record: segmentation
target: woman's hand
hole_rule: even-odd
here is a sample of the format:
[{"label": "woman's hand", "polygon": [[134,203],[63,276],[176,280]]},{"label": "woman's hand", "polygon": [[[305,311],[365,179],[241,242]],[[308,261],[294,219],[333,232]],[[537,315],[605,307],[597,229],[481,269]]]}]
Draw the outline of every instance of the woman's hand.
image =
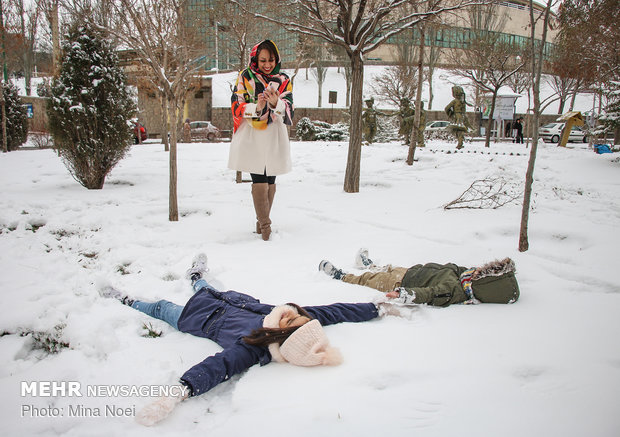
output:
[{"label": "woman's hand", "polygon": [[258,95],[258,102],[256,108],[256,115],[260,115],[265,107],[267,103],[267,98],[264,93],[262,93]]},{"label": "woman's hand", "polygon": [[263,93],[268,101],[271,108],[275,108],[278,102],[279,95],[278,91],[268,87]]},{"label": "woman's hand", "polygon": [[187,387],[181,385],[177,386],[173,386],[171,392],[169,396],[161,396],[155,401],[142,408],[137,414],[135,420],[139,423],[145,426],[152,426],[164,419],[172,412],[176,405],[188,397],[189,393]]}]

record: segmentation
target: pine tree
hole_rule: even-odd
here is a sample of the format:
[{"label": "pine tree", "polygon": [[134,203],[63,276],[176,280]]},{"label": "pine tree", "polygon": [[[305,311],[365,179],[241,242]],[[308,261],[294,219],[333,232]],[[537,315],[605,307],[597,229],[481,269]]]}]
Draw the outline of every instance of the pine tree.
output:
[{"label": "pine tree", "polygon": [[599,118],[600,125],[595,132],[595,134],[600,135],[610,132],[614,134],[615,144],[620,144],[620,81],[611,81],[607,86],[608,103],[603,112]]},{"label": "pine tree", "polygon": [[87,24],[74,24],[70,30],[63,47],[63,58],[58,77],[54,78],[51,89],[51,97],[48,107],[50,133],[53,135],[55,146],[71,174],[80,184],[89,189],[101,189],[108,174],[125,155],[131,146],[132,133],[128,122],[135,112],[135,106],[127,89],[125,76],[119,65],[117,56],[110,42]]},{"label": "pine tree", "polygon": [[[3,83],[3,89],[5,104],[5,108],[7,121],[6,125],[7,139],[7,147],[8,151],[17,150],[27,139],[28,128],[27,111],[19,95],[16,87],[10,83]],[[0,128],[0,142],[2,139],[2,131]],[[2,115],[0,111],[0,124],[2,121]]]}]

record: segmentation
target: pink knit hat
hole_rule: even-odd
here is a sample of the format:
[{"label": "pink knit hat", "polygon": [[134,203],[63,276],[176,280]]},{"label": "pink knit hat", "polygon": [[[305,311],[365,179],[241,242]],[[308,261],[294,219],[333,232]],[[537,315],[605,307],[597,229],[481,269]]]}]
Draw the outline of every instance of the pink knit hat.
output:
[{"label": "pink knit hat", "polygon": [[[318,320],[311,320],[300,327],[284,341],[282,345],[275,343],[269,344],[268,348],[273,360],[277,362],[288,362],[295,365],[304,366],[329,365],[339,365],[342,361],[342,356],[338,350],[329,346],[329,342],[321,325]],[[299,314],[296,308],[290,305],[283,305],[275,307],[265,318],[263,326],[267,328],[277,328],[282,317],[288,314]]]},{"label": "pink knit hat", "polygon": [[318,320],[311,320],[296,330],[280,347],[280,354],[286,361],[292,364],[300,366],[335,365],[341,364],[342,357],[338,349],[329,346],[329,342],[323,328]]}]

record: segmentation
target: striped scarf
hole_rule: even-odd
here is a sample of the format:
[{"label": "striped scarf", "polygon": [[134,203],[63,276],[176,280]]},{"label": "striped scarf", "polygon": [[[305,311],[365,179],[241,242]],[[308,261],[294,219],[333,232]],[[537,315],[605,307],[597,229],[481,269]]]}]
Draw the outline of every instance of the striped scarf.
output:
[{"label": "striped scarf", "polygon": [[472,268],[465,271],[461,274],[459,279],[463,289],[468,299],[468,300],[462,303],[467,304],[475,304],[479,301],[474,297],[473,293],[472,284],[472,278],[474,271],[475,273],[476,268]]}]

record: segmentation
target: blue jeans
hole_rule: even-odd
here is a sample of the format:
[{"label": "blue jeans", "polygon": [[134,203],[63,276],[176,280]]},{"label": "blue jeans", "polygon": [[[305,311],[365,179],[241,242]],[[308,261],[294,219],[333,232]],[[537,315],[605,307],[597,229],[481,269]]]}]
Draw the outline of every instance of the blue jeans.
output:
[{"label": "blue jeans", "polygon": [[[131,306],[133,308],[157,319],[163,320],[178,330],[178,321],[184,308],[185,307],[165,300],[161,300],[153,303],[144,302],[136,300]],[[205,279],[200,279],[192,284],[195,293],[206,287],[213,288]]]}]

